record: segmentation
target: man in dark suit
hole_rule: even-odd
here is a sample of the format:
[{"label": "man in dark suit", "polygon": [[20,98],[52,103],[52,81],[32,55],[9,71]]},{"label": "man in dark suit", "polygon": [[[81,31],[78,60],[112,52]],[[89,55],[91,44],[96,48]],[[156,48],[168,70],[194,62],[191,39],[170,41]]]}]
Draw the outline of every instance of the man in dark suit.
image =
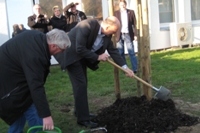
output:
[{"label": "man in dark suit", "polygon": [[62,69],[67,69],[72,85],[74,94],[75,104],[75,111],[77,118],[77,123],[84,126],[88,127],[93,128],[98,126],[98,124],[90,121],[90,117],[92,116],[89,112],[87,94],[87,75],[86,68],[88,67],[93,70],[98,69],[98,63],[101,61],[106,61],[109,57],[109,55],[105,53],[106,49],[114,61],[125,69],[129,72],[126,76],[133,77],[134,74],[133,71],[129,69],[123,59],[120,55],[118,50],[113,45],[111,40],[112,34],[116,33],[120,26],[119,20],[116,17],[112,16],[105,20],[100,23],[95,19],[90,19],[84,20],[77,24],[77,26],[72,29],[68,34],[69,37],[72,44],[70,48],[65,50],[62,54],[58,54],[54,56],[61,65]]},{"label": "man in dark suit", "polygon": [[133,40],[137,40],[137,34],[136,23],[136,19],[134,11],[126,8],[127,3],[126,2],[125,0],[120,0],[119,2],[119,6],[120,10],[115,11],[114,16],[115,16],[119,19],[121,26],[121,33],[119,37],[115,39],[119,42],[117,42],[117,47],[121,55],[125,61],[126,61],[124,53],[124,43],[126,43],[126,44],[130,59],[134,73],[137,73],[137,59],[135,55]]}]

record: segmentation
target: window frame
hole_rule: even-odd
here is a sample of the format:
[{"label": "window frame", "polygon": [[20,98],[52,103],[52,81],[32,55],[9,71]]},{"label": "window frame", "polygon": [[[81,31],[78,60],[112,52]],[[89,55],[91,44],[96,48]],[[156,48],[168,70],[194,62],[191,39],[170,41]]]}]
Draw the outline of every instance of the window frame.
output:
[{"label": "window frame", "polygon": [[168,30],[166,31],[170,30],[170,23],[178,22],[177,21],[177,10],[178,10],[177,6],[178,8],[177,3],[178,5],[177,0],[172,0],[172,5],[173,13],[173,17],[174,21],[173,22],[169,22],[161,23],[160,21],[160,17],[159,4],[159,0],[158,3],[158,14],[159,20],[158,18],[159,22],[158,22],[160,25],[160,31],[164,31]]}]

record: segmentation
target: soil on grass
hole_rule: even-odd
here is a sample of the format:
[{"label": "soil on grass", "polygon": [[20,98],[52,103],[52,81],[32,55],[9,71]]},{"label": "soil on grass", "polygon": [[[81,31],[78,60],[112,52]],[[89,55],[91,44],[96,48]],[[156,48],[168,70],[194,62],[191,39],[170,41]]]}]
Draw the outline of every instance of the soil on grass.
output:
[{"label": "soil on grass", "polygon": [[199,122],[199,117],[191,116],[187,114],[182,113],[181,110],[177,109],[173,100],[170,99],[166,101],[164,101],[157,99],[153,99],[150,101],[147,100],[145,96],[141,96],[143,97],[132,97],[121,99],[116,100],[113,104],[108,107],[101,109],[98,114],[93,120],[94,121],[99,123],[99,126],[104,127],[108,130],[108,133],[153,133],[151,132],[158,133],[170,133],[168,132],[174,131],[180,127],[184,126],[187,127],[198,124]]}]

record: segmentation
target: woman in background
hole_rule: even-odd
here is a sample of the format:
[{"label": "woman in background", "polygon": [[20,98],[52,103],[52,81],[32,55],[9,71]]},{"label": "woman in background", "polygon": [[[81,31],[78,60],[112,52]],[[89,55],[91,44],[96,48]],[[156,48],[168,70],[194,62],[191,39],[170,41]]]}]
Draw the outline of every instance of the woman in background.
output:
[{"label": "woman in background", "polygon": [[53,14],[53,16],[50,20],[50,24],[54,30],[54,28],[56,28],[62,30],[66,32],[66,27],[67,23],[66,18],[65,16],[61,14],[59,6],[55,6],[52,8]]}]

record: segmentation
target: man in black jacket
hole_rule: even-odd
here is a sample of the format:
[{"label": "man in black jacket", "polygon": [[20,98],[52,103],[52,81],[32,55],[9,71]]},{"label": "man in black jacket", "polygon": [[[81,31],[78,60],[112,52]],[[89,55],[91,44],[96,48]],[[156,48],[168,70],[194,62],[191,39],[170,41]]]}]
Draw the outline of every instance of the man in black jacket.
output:
[{"label": "man in black jacket", "polygon": [[45,34],[38,31],[31,31],[29,30],[25,31],[1,45],[0,50],[0,113],[0,117],[10,126],[9,133],[22,133],[25,122],[27,120],[30,127],[37,125],[43,125],[43,129],[48,129],[50,130],[54,128],[53,120],[51,114],[48,103],[46,97],[45,90],[44,86],[46,78],[49,72],[50,63],[51,55],[57,54],[64,51],[68,47],[72,44],[70,41],[67,34],[63,31],[55,29]]},{"label": "man in black jacket", "polygon": [[105,61],[110,57],[105,53],[106,49],[114,61],[125,69],[129,72],[126,76],[133,77],[133,71],[128,68],[125,62],[119,53],[118,49],[115,48],[111,40],[112,34],[116,33],[120,27],[120,22],[116,17],[112,16],[107,18],[107,19],[100,23],[95,19],[90,19],[84,20],[77,24],[77,26],[72,29],[68,34],[69,37],[72,44],[70,48],[61,53],[54,56],[61,65],[62,69],[67,69],[71,82],[73,88],[75,103],[75,113],[77,117],[77,124],[92,128],[98,126],[98,124],[90,121],[90,117],[94,115],[89,113],[88,101],[87,96],[87,67],[93,70],[97,70],[99,61]]}]

